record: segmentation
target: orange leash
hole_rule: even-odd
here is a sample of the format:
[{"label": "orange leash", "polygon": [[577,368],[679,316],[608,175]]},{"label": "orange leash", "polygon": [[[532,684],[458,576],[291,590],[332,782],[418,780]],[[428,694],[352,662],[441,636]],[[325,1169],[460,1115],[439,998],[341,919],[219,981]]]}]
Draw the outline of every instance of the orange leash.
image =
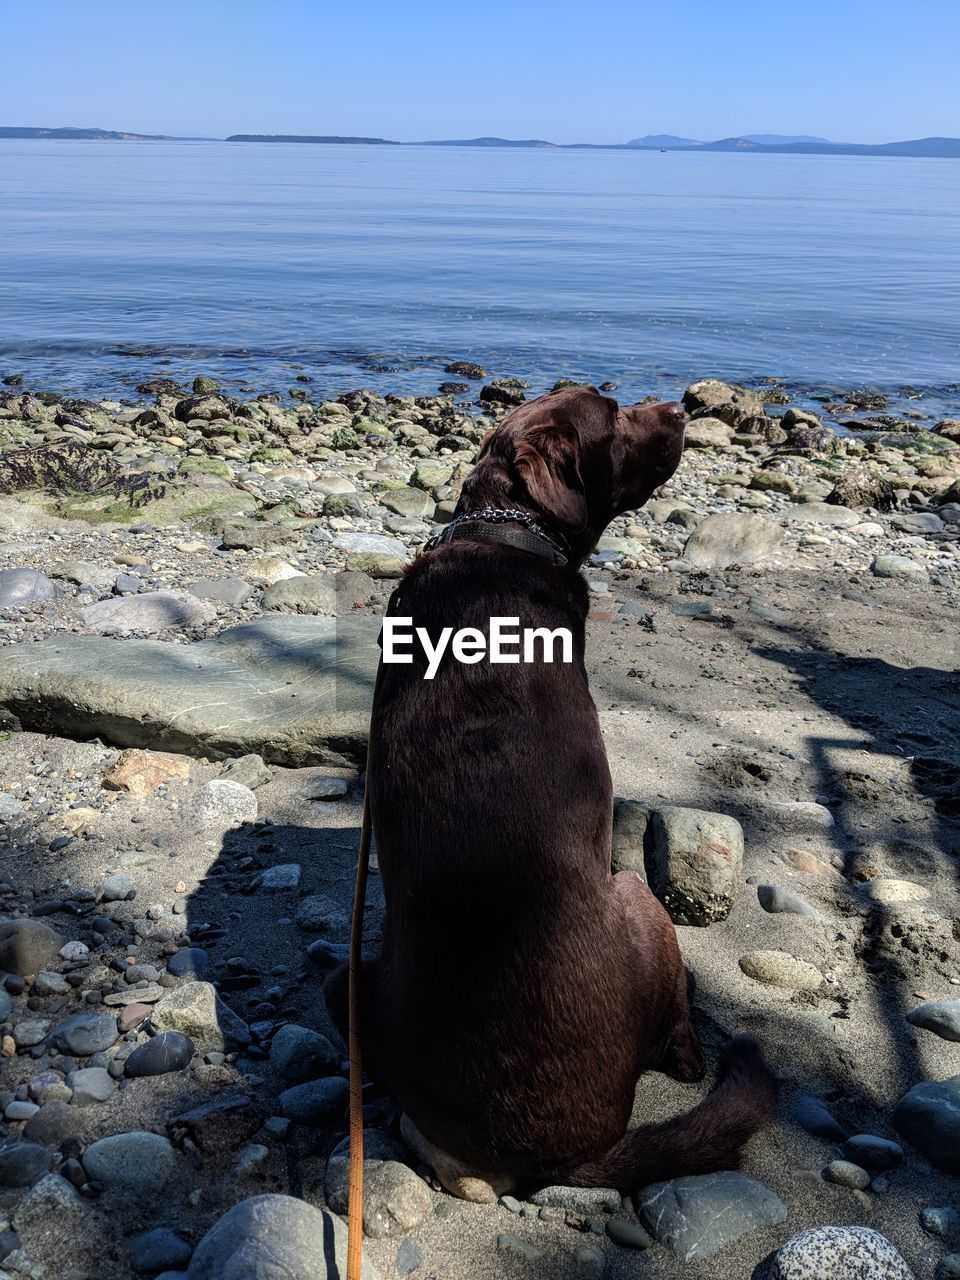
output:
[{"label": "orange leash", "polygon": [[[350,1153],[348,1171],[348,1247],[346,1280],[361,1280],[363,1223],[363,1079],[359,1033],[360,975],[365,903],[371,844],[370,790],[369,783],[370,749],[368,741],[361,829],[352,918],[349,959],[348,996],[349,1116]],[[373,694],[371,718],[376,707],[381,681],[382,661],[378,668]]]}]

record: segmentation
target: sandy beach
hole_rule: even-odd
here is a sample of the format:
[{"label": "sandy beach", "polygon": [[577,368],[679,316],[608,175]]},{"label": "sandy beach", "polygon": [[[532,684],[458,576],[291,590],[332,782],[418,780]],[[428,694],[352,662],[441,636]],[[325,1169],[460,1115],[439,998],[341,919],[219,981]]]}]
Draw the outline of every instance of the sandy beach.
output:
[{"label": "sandy beach", "polygon": [[[347,936],[362,795],[359,781],[379,614],[404,565],[451,514],[484,432],[526,394],[516,380],[467,379],[471,396],[388,397],[360,390],[330,401],[274,396],[236,400],[200,374],[194,386],[154,383],[136,401],[70,401],[14,384],[0,394],[0,931],[0,1133],[0,1274],[46,1280],[221,1278],[228,1244],[203,1238],[236,1203],[271,1193],[338,1210],[344,1162],[328,1159],[346,1134],[344,1050],[322,1007],[322,967]],[[456,1280],[598,1276],[759,1280],[775,1250],[806,1227],[864,1226],[886,1237],[918,1280],[960,1275],[956,1101],[934,1092],[919,1118],[900,1101],[918,1085],[960,1077],[960,900],[959,893],[960,421],[884,420],[884,407],[840,399],[817,415],[793,407],[774,382],[748,390],[709,379],[675,391],[688,410],[687,449],[678,472],[643,510],[613,522],[584,571],[592,591],[587,658],[619,803],[614,838],[623,864],[645,870],[641,810],[723,815],[744,838],[725,920],[677,930],[695,984],[694,1015],[712,1070],[728,1036],[746,1030],[760,1038],[783,1084],[777,1120],[746,1147],[732,1212],[724,1184],[688,1188],[674,1236],[638,1196],[472,1205],[446,1195],[401,1141],[397,1108],[371,1086],[367,1114],[370,1184],[382,1197],[365,1250],[376,1275]],[[637,1088],[635,1123],[686,1111],[708,1091],[649,1073]],[[276,1219],[277,1274],[319,1251],[309,1224]],[[374,876],[364,936],[376,947],[383,895]],[[840,1252],[817,1277],[849,1276]]]}]

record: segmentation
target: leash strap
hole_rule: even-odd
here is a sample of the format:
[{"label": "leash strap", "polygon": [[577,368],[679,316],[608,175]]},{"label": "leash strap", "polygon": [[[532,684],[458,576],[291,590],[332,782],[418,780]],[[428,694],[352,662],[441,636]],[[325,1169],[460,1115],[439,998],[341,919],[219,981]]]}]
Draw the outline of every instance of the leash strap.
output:
[{"label": "leash strap", "polygon": [[[350,1151],[348,1170],[348,1229],[347,1280],[361,1280],[363,1224],[363,1076],[359,1035],[360,983],[364,914],[371,845],[370,773],[370,741],[368,736],[361,829],[351,927],[348,980],[349,1127]],[[378,665],[371,706],[371,726],[378,701],[382,680],[383,664],[381,659]]]}]

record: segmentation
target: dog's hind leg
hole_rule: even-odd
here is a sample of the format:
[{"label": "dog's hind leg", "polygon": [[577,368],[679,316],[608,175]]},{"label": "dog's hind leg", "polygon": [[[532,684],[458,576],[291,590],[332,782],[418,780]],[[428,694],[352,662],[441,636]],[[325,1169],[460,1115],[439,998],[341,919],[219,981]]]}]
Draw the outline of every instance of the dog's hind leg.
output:
[{"label": "dog's hind leg", "polygon": [[[638,979],[646,992],[658,988],[664,992],[664,1001],[653,1043],[644,1045],[645,1066],[655,1068],[681,1081],[698,1081],[705,1075],[705,1064],[699,1041],[690,1021],[686,974],[673,925],[665,910],[640,877],[635,872],[621,871],[612,878],[614,890],[625,912],[627,929],[636,953]],[[649,975],[656,972],[659,982],[652,984]]]}]

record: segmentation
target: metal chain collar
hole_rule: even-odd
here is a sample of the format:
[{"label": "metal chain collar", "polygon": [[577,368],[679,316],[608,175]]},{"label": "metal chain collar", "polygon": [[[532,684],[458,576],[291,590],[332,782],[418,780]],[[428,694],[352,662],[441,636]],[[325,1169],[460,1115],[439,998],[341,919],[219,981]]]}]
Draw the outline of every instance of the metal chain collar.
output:
[{"label": "metal chain collar", "polygon": [[485,507],[461,514],[445,526],[443,530],[425,543],[421,550],[423,554],[451,540],[454,531],[461,523],[480,522],[497,524],[510,523],[519,523],[536,536],[541,538],[550,545],[565,562],[569,550],[555,538],[550,536],[531,513],[520,509]]}]

